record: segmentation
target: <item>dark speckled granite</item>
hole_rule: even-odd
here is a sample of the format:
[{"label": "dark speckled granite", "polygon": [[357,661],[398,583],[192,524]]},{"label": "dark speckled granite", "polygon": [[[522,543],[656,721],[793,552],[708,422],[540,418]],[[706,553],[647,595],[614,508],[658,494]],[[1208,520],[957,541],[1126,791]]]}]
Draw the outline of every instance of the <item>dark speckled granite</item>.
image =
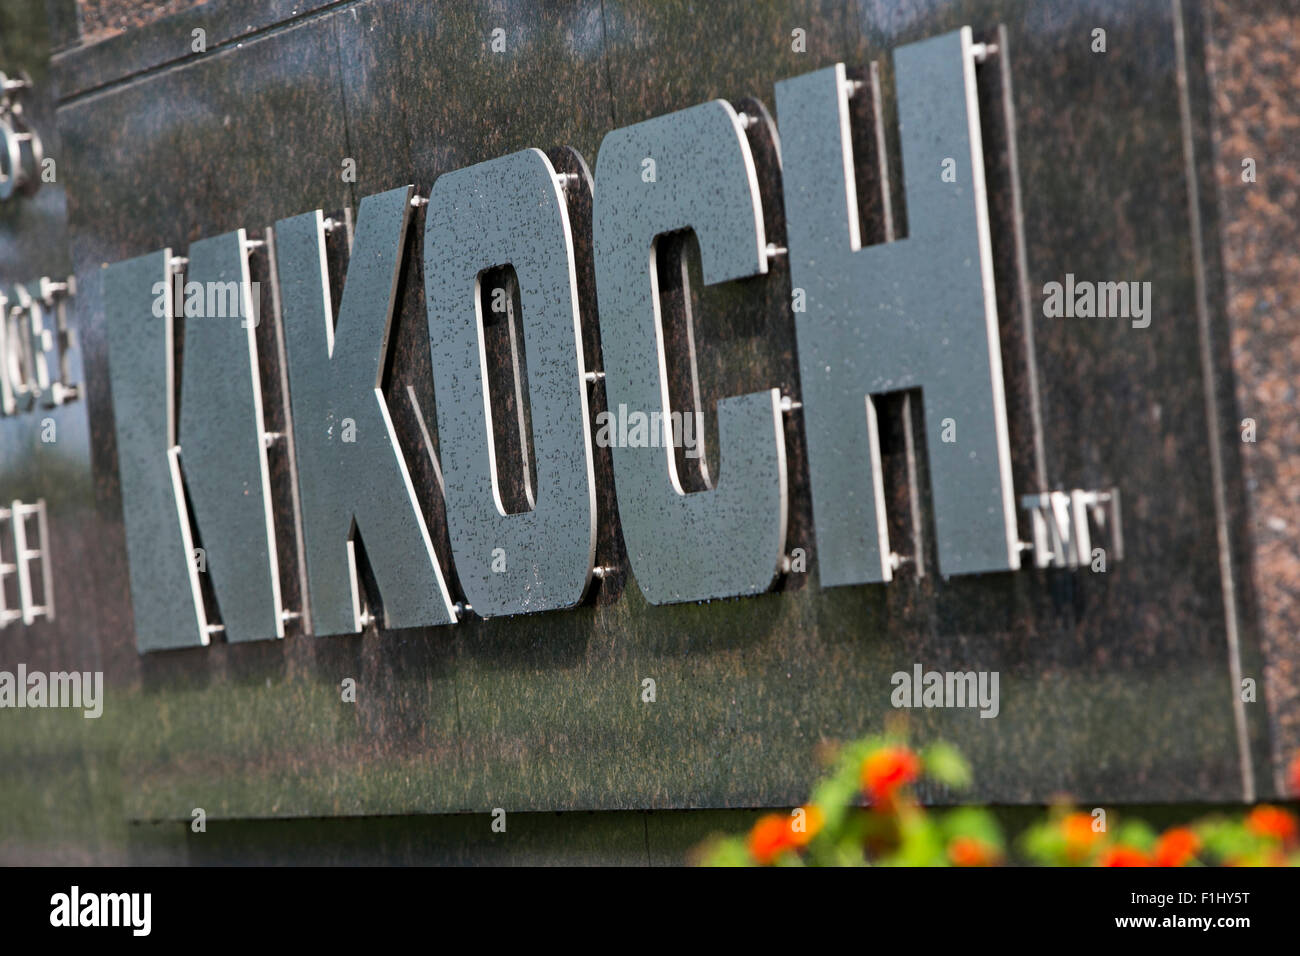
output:
[{"label": "dark speckled granite", "polygon": [[93,42],[127,30],[134,30],[185,10],[204,4],[205,0],[75,0],[86,41]]},{"label": "dark speckled granite", "polygon": [[[59,125],[69,166],[72,261],[85,286],[77,315],[85,340],[97,523],[84,560],[96,573],[95,651],[108,671],[116,704],[96,728],[110,807],[129,819],[182,820],[198,805],[215,818],[550,810],[781,806],[803,798],[821,744],[878,729],[889,718],[890,673],[913,667],[999,670],[1002,715],[982,721],[972,711],[912,711],[909,724],[917,739],[950,738],[976,760],[976,799],[1035,803],[1067,790],[1086,802],[1235,800],[1245,793],[1244,764],[1262,794],[1272,789],[1264,702],[1235,713],[1229,621],[1248,669],[1259,651],[1249,589],[1223,587],[1217,521],[1224,518],[1236,580],[1247,560],[1236,449],[1225,449],[1219,486],[1209,469],[1210,434],[1229,435],[1231,403],[1211,422],[1205,391],[1231,382],[1217,272],[1217,221],[1204,212],[1205,242],[1193,244],[1172,2],[928,2],[538,2],[461,4],[374,0],[343,3],[231,38],[208,55],[171,62],[164,52],[195,10],[125,35],[116,75],[105,43],[62,55]],[[138,658],[131,637],[104,338],[95,278],[99,264],[319,207],[336,211],[369,193],[411,181],[424,192],[439,173],[527,146],[576,149],[590,165],[607,130],[715,97],[772,104],[772,82],[843,59],[856,69],[878,59],[889,90],[893,47],[969,23],[984,37],[1005,24],[1010,84],[982,68],[1009,396],[1018,493],[1039,490],[1025,324],[1032,323],[1046,475],[1051,487],[1121,487],[1128,554],[1105,574],[1031,571],[945,581],[935,573],[927,492],[919,495],[926,576],[904,573],[891,586],[819,590],[813,574],[791,575],[773,595],[697,606],[648,607],[633,585],[568,612],[434,629],[211,648]],[[799,394],[787,270],[780,262],[769,276],[707,289],[692,282],[704,401],[772,385]],[[1152,281],[1156,306],[1151,328],[1137,331],[1113,320],[1045,320],[1036,290],[1067,272],[1096,279]],[[404,275],[388,394],[409,458],[424,453],[403,402],[407,384],[432,405],[417,256]],[[1210,161],[1200,5],[1184,13],[1195,169]],[[798,416],[791,416],[792,546],[807,547],[815,562]],[[1024,200],[1020,218],[1011,205],[1003,92],[1014,108]],[[759,175],[775,235],[782,222],[773,151],[758,147]],[[906,505],[898,426],[886,423],[893,500]],[[0,807],[28,810],[39,796],[0,785]],[[358,705],[338,702],[343,677],[358,679]],[[1197,270],[1208,288],[1205,330],[1198,325]],[[417,465],[425,508],[440,529],[438,507]],[[1090,53],[1090,30],[1108,29],[1109,52]],[[657,680],[658,702],[640,703],[642,678]],[[357,159],[358,183],[340,181],[340,161]],[[618,562],[617,538],[606,525],[601,552]],[[487,47],[495,27],[507,31],[505,54]],[[807,30],[807,53],[791,50],[792,29]],[[891,145],[896,205],[902,174]],[[1017,274],[1017,240],[1023,243],[1027,274]]]},{"label": "dark speckled granite", "polygon": [[[1296,413],[1300,363],[1300,235],[1297,225],[1300,188],[1300,13],[1281,4],[1258,1],[1210,4],[1207,56],[1215,137],[1213,172],[1221,217],[1221,243],[1233,367],[1236,377],[1234,437],[1244,461],[1254,588],[1256,592],[1274,730],[1273,751],[1277,774],[1300,748],[1300,554],[1300,420]],[[1242,443],[1241,420],[1255,419],[1256,442]],[[1255,160],[1255,182],[1243,181],[1243,159]]]}]

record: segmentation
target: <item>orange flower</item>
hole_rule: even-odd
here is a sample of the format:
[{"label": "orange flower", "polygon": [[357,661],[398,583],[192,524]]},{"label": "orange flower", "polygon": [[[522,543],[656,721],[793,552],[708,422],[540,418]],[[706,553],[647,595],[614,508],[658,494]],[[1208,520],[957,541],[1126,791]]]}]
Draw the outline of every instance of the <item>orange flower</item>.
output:
[{"label": "orange flower", "polygon": [[796,825],[800,818],[798,814],[792,814],[789,823],[791,831],[791,842],[796,847],[805,847],[822,828],[824,824],[824,814],[818,806],[809,804],[798,809],[802,810],[802,830]]},{"label": "orange flower", "polygon": [[1107,867],[1144,867],[1152,865],[1150,859],[1138,849],[1123,845],[1118,845],[1104,850],[1098,861],[1098,866]]},{"label": "orange flower", "polygon": [[1200,840],[1190,829],[1182,827],[1168,829],[1158,840],[1155,851],[1155,865],[1163,867],[1182,867],[1194,858],[1200,847]]},{"label": "orange flower", "polygon": [[755,861],[762,865],[769,865],[784,852],[792,850],[796,847],[795,836],[805,836],[793,833],[791,817],[778,813],[763,815],[755,824],[748,837],[748,848]]},{"label": "orange flower", "polygon": [[1081,861],[1090,854],[1100,835],[1093,827],[1093,819],[1089,813],[1076,812],[1070,814],[1063,819],[1061,824],[1066,846],[1066,854],[1069,859],[1075,862]]},{"label": "orange flower", "polygon": [[1289,788],[1293,796],[1300,796],[1300,752],[1298,750],[1289,766],[1287,776]]},{"label": "orange flower", "polygon": [[1297,834],[1297,826],[1295,818],[1288,812],[1280,808],[1268,805],[1261,805],[1254,808],[1246,818],[1246,826],[1254,834],[1288,843],[1294,840]]},{"label": "orange flower", "polygon": [[898,788],[916,780],[920,772],[920,760],[911,750],[901,747],[887,747],[874,751],[864,759],[861,769],[861,782],[862,790],[874,804],[884,807],[892,806]]},{"label": "orange flower", "polygon": [[961,867],[983,867],[995,865],[1000,860],[1000,855],[995,847],[981,840],[967,836],[957,836],[948,845],[948,855],[953,865]]}]

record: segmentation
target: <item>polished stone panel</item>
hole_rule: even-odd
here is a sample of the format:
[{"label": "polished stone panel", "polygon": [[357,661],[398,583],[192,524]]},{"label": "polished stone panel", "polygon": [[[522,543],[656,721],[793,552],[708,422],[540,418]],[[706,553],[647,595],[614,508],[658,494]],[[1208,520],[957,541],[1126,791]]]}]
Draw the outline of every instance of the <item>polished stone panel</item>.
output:
[{"label": "polished stone panel", "polygon": [[[58,767],[66,799],[45,811],[50,777],[33,769],[0,794],[2,849],[59,829],[73,806],[91,812],[69,844],[122,848],[121,819],[184,820],[200,805],[213,818],[594,809],[782,806],[802,800],[822,743],[866,733],[904,715],[916,739],[949,738],[976,761],[975,799],[1035,803],[1067,790],[1087,802],[1229,800],[1273,788],[1265,702],[1235,708],[1234,657],[1251,674],[1260,651],[1249,590],[1225,586],[1221,546],[1239,583],[1246,534],[1226,338],[1208,172],[1211,138],[1199,3],[1023,0],[765,4],[626,1],[461,4],[368,0],[335,4],[225,41],[203,57],[168,58],[183,16],[123,37],[149,54],[111,69],[102,45],[64,52],[58,127],[68,171],[71,258],[82,286],[76,317],[84,348],[90,451],[72,464],[77,481],[94,476],[94,510],[78,533],[90,627],[14,659],[96,661],[107,671],[113,704],[93,727],[63,726],[52,712],[0,724],[6,752]],[[881,242],[887,197],[896,236],[908,233],[892,86],[892,49],[969,24],[985,40],[1004,24],[1003,52],[979,69],[1016,492],[1119,486],[1124,499],[1125,555],[1104,573],[1026,570],[945,580],[937,573],[920,393],[886,404],[882,427],[891,536],[907,544],[924,577],[905,567],[892,584],[819,589],[801,416],[786,415],[792,506],[787,546],[808,551],[809,570],[784,576],[770,595],[694,605],[650,606],[626,576],[608,491],[602,498],[597,560],[617,569],[578,609],[435,628],[229,645],[138,657],[133,646],[100,292],[99,265],[244,227],[254,236],[275,220],[318,208],[332,215],[373,193],[413,183],[423,193],[440,173],[525,148],[574,147],[591,166],[606,131],[719,97],[746,107],[772,145],[755,153],[769,241],[785,239],[777,151],[764,115],[775,82],[844,60],[855,76],[879,62],[888,184],[871,172],[875,144],[854,131],[865,235]],[[691,241],[682,244],[673,312],[680,332],[687,295],[697,322],[697,387],[713,447],[718,398],[772,388],[800,396],[788,267],[779,258],[766,275],[706,288]],[[413,389],[437,445],[419,243],[409,241],[385,389],[437,549],[447,543],[427,442],[409,399]],[[989,721],[968,710],[893,710],[890,675],[918,662],[927,669],[1000,671],[1001,715]],[[1153,283],[1152,325],[1043,316],[1041,288],[1071,272],[1084,279]],[[609,845],[634,854],[635,833],[613,820]],[[1009,167],[1006,101],[1013,108],[1019,164]],[[578,273],[590,268],[590,240],[574,235]],[[1090,52],[1091,30],[1108,29],[1108,53]],[[600,357],[598,325],[586,324],[589,356]],[[341,702],[340,682],[356,679],[358,703]],[[597,481],[609,488],[609,456],[596,456]],[[281,494],[279,526],[292,528],[290,500]],[[642,702],[643,680],[655,680],[656,702]],[[341,177],[346,158],[355,159],[356,182]]]},{"label": "polished stone panel", "polygon": [[[64,50],[54,58],[64,97],[122,82],[132,76],[192,58],[204,57],[223,47],[238,44],[290,21],[309,17],[319,11],[340,4],[338,0],[128,0],[50,0],[62,6],[75,2],[78,6],[80,39],[86,44],[75,50]],[[61,10],[52,20],[65,40],[70,13]]]}]

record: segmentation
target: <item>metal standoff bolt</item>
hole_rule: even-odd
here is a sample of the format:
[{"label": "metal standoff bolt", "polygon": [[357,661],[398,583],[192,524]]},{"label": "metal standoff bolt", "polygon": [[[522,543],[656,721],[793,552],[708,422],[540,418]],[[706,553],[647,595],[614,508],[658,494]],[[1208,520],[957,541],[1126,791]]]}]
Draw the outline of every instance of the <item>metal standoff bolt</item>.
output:
[{"label": "metal standoff bolt", "polygon": [[208,624],[206,629],[207,635],[214,635],[224,633],[225,629],[222,624]]},{"label": "metal standoff bolt", "polygon": [[997,44],[978,43],[972,45],[971,50],[972,55],[976,63],[982,64],[990,57],[997,55],[998,49]]},{"label": "metal standoff bolt", "polygon": [[341,223],[332,217],[325,217],[322,224],[324,232],[331,233],[336,229],[340,227]]},{"label": "metal standoff bolt", "polygon": [[260,239],[246,239],[244,243],[244,249],[250,252],[259,249],[264,248],[266,244],[264,240]]},{"label": "metal standoff bolt", "polygon": [[555,174],[556,183],[561,190],[565,190],[571,187],[577,187],[580,176],[576,173],[559,172]]},{"label": "metal standoff bolt", "polygon": [[286,609],[281,611],[281,621],[287,624],[300,619],[301,617],[301,613]]},{"label": "metal standoff bolt", "polygon": [[737,118],[742,128],[746,130],[750,129],[759,124],[759,119],[743,111],[737,113]]},{"label": "metal standoff bolt", "polygon": [[854,97],[865,88],[865,82],[860,80],[850,79],[846,79],[845,86],[846,95],[850,98]]},{"label": "metal standoff bolt", "polygon": [[592,569],[592,577],[603,580],[605,578],[614,574],[616,570],[615,568],[607,566],[597,566]]},{"label": "metal standoff bolt", "polygon": [[428,205],[428,199],[417,194],[411,198],[410,204],[413,208],[418,209],[422,208]]},{"label": "metal standoff bolt", "polygon": [[368,627],[375,624],[375,616],[368,608],[360,617],[360,623],[363,628]]},{"label": "metal standoff bolt", "polygon": [[899,570],[903,565],[913,563],[914,557],[907,555],[901,555],[896,552],[891,552],[889,559],[891,569],[895,571]]},{"label": "metal standoff bolt", "polygon": [[284,440],[284,433],[268,431],[263,433],[263,441],[264,447],[269,448],[278,442]]},{"label": "metal standoff bolt", "polygon": [[769,261],[788,254],[788,248],[779,246],[769,242],[766,247],[766,255]]},{"label": "metal standoff bolt", "polygon": [[795,410],[803,408],[802,402],[798,401],[787,395],[782,395],[780,405],[782,413],[789,413]]},{"label": "metal standoff bolt", "polygon": [[168,267],[173,271],[179,271],[188,265],[189,261],[188,257],[182,256],[173,256],[168,261]]},{"label": "metal standoff bolt", "polygon": [[604,379],[605,375],[604,371],[589,371],[584,374],[584,380],[589,384],[594,384]]},{"label": "metal standoff bolt", "polygon": [[48,305],[53,305],[56,298],[73,294],[72,289],[68,281],[57,281],[49,277],[40,277],[39,282],[40,299]]},{"label": "metal standoff bolt", "polygon": [[466,612],[471,612],[473,609],[470,604],[463,602],[457,602],[454,606],[457,619],[463,617]]}]

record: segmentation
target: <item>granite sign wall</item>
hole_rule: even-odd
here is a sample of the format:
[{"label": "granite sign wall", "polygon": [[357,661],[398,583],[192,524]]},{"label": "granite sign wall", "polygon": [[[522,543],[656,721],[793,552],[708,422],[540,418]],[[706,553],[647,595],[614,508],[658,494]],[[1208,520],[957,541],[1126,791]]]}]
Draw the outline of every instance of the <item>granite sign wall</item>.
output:
[{"label": "granite sign wall", "polygon": [[[916,739],[949,738],[976,763],[975,799],[1036,804],[1064,791],[1096,804],[1238,800],[1271,794],[1287,734],[1289,684],[1265,680],[1252,517],[1220,264],[1221,156],[1212,54],[1235,23],[1196,2],[810,2],[794,4],[298,2],[211,0],[112,36],[90,36],[95,11],[53,4],[55,54],[36,123],[60,174],[26,203],[67,200],[66,224],[33,239],[31,206],[4,210],[5,283],[74,275],[70,320],[85,399],[60,408],[58,441],[42,444],[34,422],[1,420],[0,499],[45,500],[58,617],[0,631],[0,669],[102,671],[102,717],[39,709],[0,712],[0,852],[10,858],[247,858],[242,840],[186,841],[193,811],[271,844],[292,825],[238,820],[383,816],[365,839],[422,858],[494,856],[486,815],[501,807],[524,823],[504,837],[525,857],[547,828],[582,825],[619,858],[669,859],[707,824],[701,810],[792,805],[816,771],[818,746],[878,729],[902,714]],[[153,317],[154,284],[177,274],[246,288],[238,321],[205,324],[165,295],[170,324]],[[997,707],[899,705],[894,674],[996,673]],[[597,427],[638,410],[686,411],[697,446],[605,447]],[[645,158],[662,184],[709,144],[663,204],[648,201]],[[721,501],[732,481],[745,490],[717,514],[680,513],[674,501]],[[576,521],[591,539],[572,553],[549,543]],[[143,565],[137,552],[167,546],[183,557]],[[508,228],[542,194],[552,213]],[[365,414],[337,408],[340,394],[365,398]],[[138,654],[143,633],[177,650]],[[333,414],[339,441],[311,432]],[[131,315],[154,332],[119,336]],[[492,550],[508,530],[503,579]],[[122,262],[149,275],[124,287]],[[572,513],[548,512],[560,487]],[[519,603],[535,582],[539,613]]]}]

